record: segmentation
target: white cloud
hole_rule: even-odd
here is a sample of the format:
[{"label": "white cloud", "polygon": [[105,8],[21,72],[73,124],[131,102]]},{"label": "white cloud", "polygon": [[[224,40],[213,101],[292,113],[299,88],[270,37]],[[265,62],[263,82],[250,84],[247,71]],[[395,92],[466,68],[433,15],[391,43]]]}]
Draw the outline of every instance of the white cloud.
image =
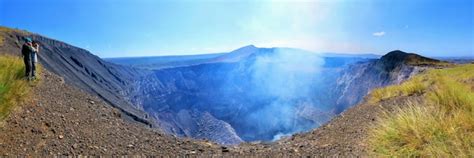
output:
[{"label": "white cloud", "polygon": [[371,35],[378,37],[384,36],[386,33],[383,31],[379,32],[375,32]]}]

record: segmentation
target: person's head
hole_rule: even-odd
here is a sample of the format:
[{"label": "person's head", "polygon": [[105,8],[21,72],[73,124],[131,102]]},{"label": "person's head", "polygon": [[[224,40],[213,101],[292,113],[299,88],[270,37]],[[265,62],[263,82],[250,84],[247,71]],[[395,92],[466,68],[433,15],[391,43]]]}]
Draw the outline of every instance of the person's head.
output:
[{"label": "person's head", "polygon": [[38,42],[34,41],[32,41],[32,45],[37,46],[38,44]]},{"label": "person's head", "polygon": [[25,41],[26,43],[31,44],[33,43],[31,42],[33,42],[31,38],[27,37],[26,36]]}]

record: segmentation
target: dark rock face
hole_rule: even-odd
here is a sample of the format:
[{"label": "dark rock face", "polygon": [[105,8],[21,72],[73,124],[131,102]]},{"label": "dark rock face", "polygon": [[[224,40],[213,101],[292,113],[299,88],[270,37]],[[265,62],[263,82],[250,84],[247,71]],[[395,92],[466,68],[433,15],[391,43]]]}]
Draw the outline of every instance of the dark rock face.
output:
[{"label": "dark rock face", "polygon": [[337,108],[337,114],[352,106],[360,102],[372,89],[394,84],[399,84],[407,79],[412,76],[425,70],[423,67],[409,66],[405,64],[401,64],[394,66],[390,64],[388,65],[382,60],[373,60],[371,61],[358,63],[350,66],[342,72],[340,77],[337,80],[337,84],[334,89],[339,97],[336,102]]}]

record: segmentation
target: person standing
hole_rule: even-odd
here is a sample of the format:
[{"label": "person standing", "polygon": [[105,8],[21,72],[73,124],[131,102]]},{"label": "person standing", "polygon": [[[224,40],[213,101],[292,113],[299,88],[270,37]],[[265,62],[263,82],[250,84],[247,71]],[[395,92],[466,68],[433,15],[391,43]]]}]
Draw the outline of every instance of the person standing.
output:
[{"label": "person standing", "polygon": [[29,80],[33,79],[30,77],[32,72],[32,60],[31,56],[33,53],[31,52],[35,51],[33,49],[32,39],[27,37],[26,39],[25,37],[25,44],[23,44],[21,52],[22,52],[22,55],[25,66],[25,78]]}]

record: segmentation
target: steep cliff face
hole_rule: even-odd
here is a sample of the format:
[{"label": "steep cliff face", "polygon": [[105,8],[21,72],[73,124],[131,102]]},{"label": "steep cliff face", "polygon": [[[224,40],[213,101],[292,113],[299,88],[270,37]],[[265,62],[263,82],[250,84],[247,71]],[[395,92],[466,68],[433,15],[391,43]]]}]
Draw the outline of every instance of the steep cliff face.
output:
[{"label": "steep cliff face", "polygon": [[146,118],[147,114],[133,107],[128,96],[136,91],[132,84],[137,78],[146,74],[147,72],[143,70],[138,70],[131,68],[109,63],[92,54],[88,51],[62,42],[44,37],[43,36],[22,31],[5,28],[1,28],[0,32],[3,39],[3,43],[0,47],[0,53],[18,56],[21,55],[20,50],[26,36],[40,43],[39,62],[48,70],[63,77],[66,82],[82,89],[92,94],[100,96],[104,100],[120,110],[132,120],[151,125],[152,121]]},{"label": "steep cliff face", "polygon": [[233,145],[238,144],[244,142],[237,134],[230,124],[224,121],[217,119],[211,114],[208,112],[202,112],[195,109],[191,110],[180,110],[177,114],[177,121],[179,128],[183,130],[182,132],[189,136],[194,137],[192,138],[211,140],[226,145]]},{"label": "steep cliff face", "polygon": [[423,65],[415,65],[409,63],[427,61],[434,62],[439,62],[439,61],[400,51],[392,51],[378,59],[354,64],[346,68],[337,79],[336,87],[334,88],[335,92],[339,97],[336,102],[337,108],[337,114],[352,106],[360,102],[372,89],[394,84],[399,84],[409,78],[409,77],[422,72],[428,68]]},{"label": "steep cliff face", "polygon": [[[370,59],[338,57],[323,57],[294,50],[280,49],[257,48],[253,46],[247,46],[203,64],[191,66],[157,70],[137,82],[138,91],[133,98],[132,102],[155,117],[164,131],[181,136],[205,138],[222,143],[239,142],[234,140],[254,141],[258,140],[271,141],[285,135],[309,130],[318,127],[346,109],[360,102],[369,91],[375,88],[393,84],[397,84],[426,69],[421,65],[413,65],[408,63],[415,61],[426,61],[423,57],[398,51],[391,52],[379,59]],[[217,120],[230,124],[220,127],[226,130],[214,131],[209,131],[198,125],[195,119],[187,119],[192,121],[183,121],[183,112],[194,111],[196,115],[209,114],[209,120]],[[229,138],[211,137],[217,133],[234,136]]]},{"label": "steep cliff face", "polygon": [[182,136],[194,137],[203,136],[208,139],[219,142],[239,142],[232,137],[221,138],[213,137],[217,132],[207,130],[200,126],[194,121],[189,121],[185,127],[180,119],[183,111],[197,111],[201,114],[207,113],[213,118],[227,123],[231,126],[220,127],[227,130],[220,130],[221,134],[228,135],[234,135],[245,141],[254,141],[259,140],[270,141],[292,133],[306,131],[325,123],[337,113],[336,100],[340,97],[333,89],[336,85],[336,81],[348,64],[368,60],[363,58],[322,57],[318,55],[291,49],[267,48],[257,48],[253,46],[247,46],[199,65],[158,70],[136,82],[139,91],[132,98],[132,102],[158,120],[160,128],[167,132]]}]

